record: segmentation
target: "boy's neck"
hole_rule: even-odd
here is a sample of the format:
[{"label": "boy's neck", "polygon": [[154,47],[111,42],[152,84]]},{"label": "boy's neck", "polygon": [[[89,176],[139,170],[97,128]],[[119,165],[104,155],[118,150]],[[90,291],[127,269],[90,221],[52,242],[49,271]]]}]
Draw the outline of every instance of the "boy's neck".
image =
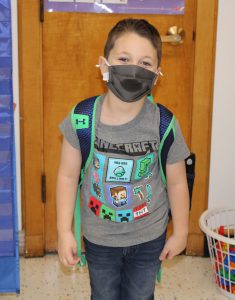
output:
[{"label": "boy's neck", "polygon": [[103,124],[110,125],[122,125],[127,123],[134,119],[140,112],[144,105],[145,97],[142,98],[144,99],[138,100],[139,101],[129,103],[122,101],[115,96],[112,92],[108,91],[104,99],[101,111],[101,115],[100,119]]}]

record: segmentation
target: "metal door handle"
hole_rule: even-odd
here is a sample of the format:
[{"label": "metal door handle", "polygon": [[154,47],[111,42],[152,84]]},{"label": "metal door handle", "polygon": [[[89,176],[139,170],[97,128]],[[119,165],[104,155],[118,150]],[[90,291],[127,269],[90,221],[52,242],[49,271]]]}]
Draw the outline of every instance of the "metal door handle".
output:
[{"label": "metal door handle", "polygon": [[167,34],[168,35],[162,36],[161,35],[161,39],[163,43],[170,43],[174,45],[182,44],[184,39],[185,33],[182,28],[176,26],[172,26],[168,29]]}]

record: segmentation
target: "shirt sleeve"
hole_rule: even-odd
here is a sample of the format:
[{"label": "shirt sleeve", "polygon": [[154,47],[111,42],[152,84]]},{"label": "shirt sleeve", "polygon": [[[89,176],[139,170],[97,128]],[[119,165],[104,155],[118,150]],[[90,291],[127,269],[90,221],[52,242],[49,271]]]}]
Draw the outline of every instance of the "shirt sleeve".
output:
[{"label": "shirt sleeve", "polygon": [[71,117],[71,111],[66,118],[59,124],[59,128],[61,132],[64,137],[69,143],[71,145],[75,148],[80,150],[80,145],[79,140],[76,133],[73,128],[72,126]]},{"label": "shirt sleeve", "polygon": [[190,152],[186,144],[179,125],[178,121],[176,119],[175,124],[175,138],[173,143],[168,153],[167,162],[167,164],[173,164],[177,162],[185,160],[190,154]]}]

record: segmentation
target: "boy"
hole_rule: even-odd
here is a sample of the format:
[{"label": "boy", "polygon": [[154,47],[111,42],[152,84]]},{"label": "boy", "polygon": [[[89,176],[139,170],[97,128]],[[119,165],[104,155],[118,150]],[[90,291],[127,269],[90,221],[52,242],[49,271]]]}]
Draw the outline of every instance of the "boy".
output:
[{"label": "boy", "polygon": [[[145,99],[156,83],[160,72],[161,50],[161,40],[158,31],[145,20],[133,19],[126,19],[117,23],[110,32],[104,50],[104,57],[99,58],[100,69],[108,88],[107,93],[98,99],[96,119],[94,156],[86,174],[82,188],[82,219],[86,256],[89,270],[91,287],[91,300],[145,300],[154,299],[155,280],[162,260],[171,258],[184,250],[187,242],[189,201],[184,160],[190,153],[184,142],[178,123],[175,121],[175,139],[168,154],[166,171],[167,181],[167,191],[161,179],[158,158],[160,116],[158,106]],[[66,266],[72,266],[78,262],[76,242],[71,229],[81,162],[80,144],[71,123],[70,114],[60,126],[64,138],[57,184],[58,249],[60,260]],[[126,196],[122,206],[116,206],[111,193],[117,186],[122,186]],[[169,205],[171,209],[173,224],[173,235],[165,242]],[[99,161],[99,169],[95,168],[95,161]]]}]

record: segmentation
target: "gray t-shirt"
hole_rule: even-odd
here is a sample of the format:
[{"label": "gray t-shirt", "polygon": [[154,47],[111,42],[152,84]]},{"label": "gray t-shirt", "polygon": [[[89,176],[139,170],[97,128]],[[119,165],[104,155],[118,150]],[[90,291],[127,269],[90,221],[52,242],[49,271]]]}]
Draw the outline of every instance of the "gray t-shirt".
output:
[{"label": "gray t-shirt", "polygon": [[[95,149],[92,161],[84,178],[82,189],[82,223],[84,236],[90,241],[96,244],[108,246],[129,246],[149,241],[158,237],[165,231],[168,221],[169,202],[166,190],[162,182],[158,161],[158,149],[160,141],[159,134],[159,125],[160,117],[159,108],[154,104],[146,100],[140,113],[132,120],[124,125],[114,126],[105,125],[100,122],[100,114],[104,97],[101,98],[97,105],[95,136]],[[183,139],[178,122],[175,121],[175,139],[168,154],[167,163],[172,164],[185,159],[190,153]],[[73,147],[80,149],[79,142],[76,133],[71,124],[71,112],[60,125],[60,129],[65,138]]]}]

